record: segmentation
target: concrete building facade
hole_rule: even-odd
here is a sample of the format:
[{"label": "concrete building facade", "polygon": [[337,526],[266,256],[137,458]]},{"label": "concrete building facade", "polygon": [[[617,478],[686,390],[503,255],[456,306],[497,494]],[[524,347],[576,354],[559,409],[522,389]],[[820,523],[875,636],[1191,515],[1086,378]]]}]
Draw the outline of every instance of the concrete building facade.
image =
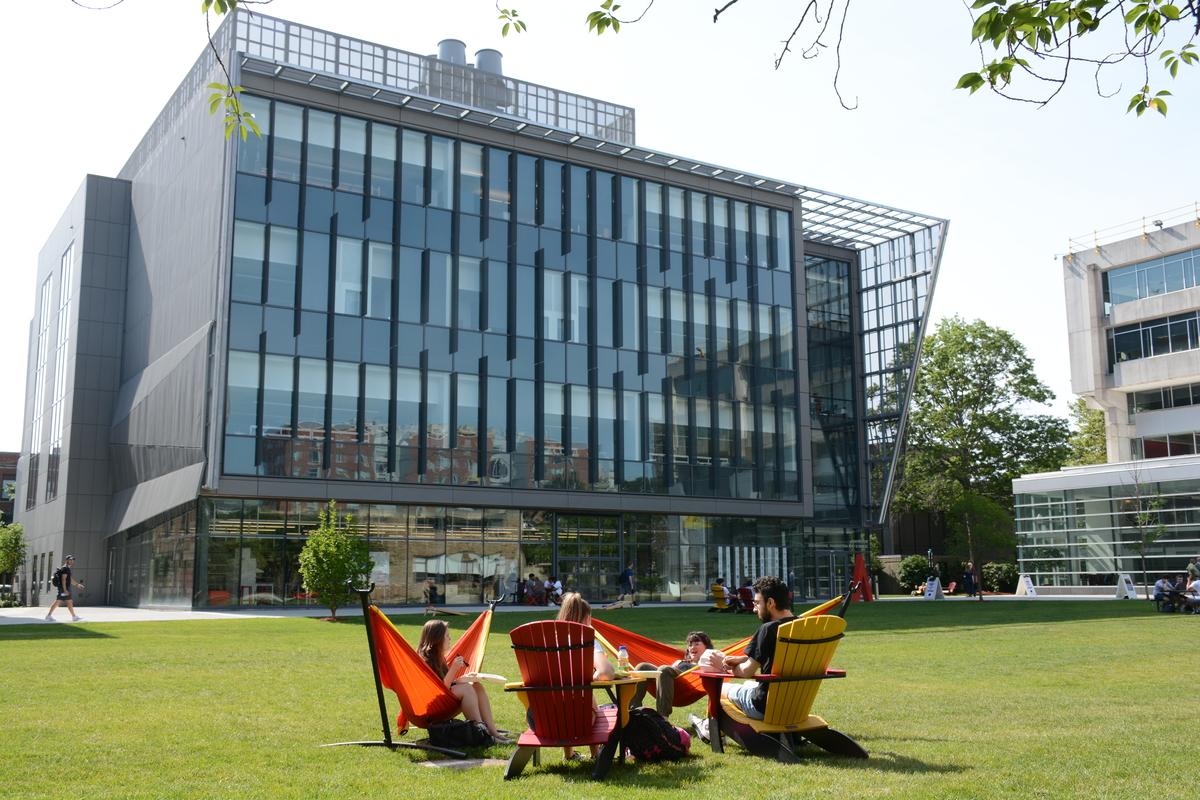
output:
[{"label": "concrete building facade", "polygon": [[1066,256],[1063,263],[1073,390],[1104,415],[1108,464],[1024,477],[1014,481],[1021,565],[1040,583],[1063,585],[1112,584],[1119,572],[1139,573],[1141,557],[1132,543],[1139,539],[1139,527],[1161,528],[1157,542],[1147,550],[1148,566],[1155,575],[1182,568],[1184,559],[1200,552],[1200,368],[1200,218]]},{"label": "concrete building facade", "polygon": [[297,555],[325,500],[336,499],[369,541],[380,601],[469,603],[512,590],[520,577],[554,575],[596,600],[616,594],[616,575],[632,562],[646,598],[701,599],[714,577],[785,574],[802,595],[830,595],[848,574],[849,553],[885,511],[891,474],[946,228],[944,220],[645,149],[635,143],[633,109],[506,77],[493,50],[467,63],[462,42],[443,41],[438,57],[422,56],[257,14],[235,13],[215,34],[263,136],[223,139],[201,98],[220,70],[206,50],[115,180],[89,175],[41,254],[32,326],[17,515],[30,532],[32,585],[69,550],[95,598],[117,604],[202,606],[310,602],[297,573]]}]

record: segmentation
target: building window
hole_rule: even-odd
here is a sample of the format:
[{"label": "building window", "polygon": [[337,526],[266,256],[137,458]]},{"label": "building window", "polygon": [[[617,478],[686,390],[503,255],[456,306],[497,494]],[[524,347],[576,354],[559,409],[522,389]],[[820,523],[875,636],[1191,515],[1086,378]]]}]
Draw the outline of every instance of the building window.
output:
[{"label": "building window", "polygon": [[73,287],[73,260],[74,248],[72,242],[60,258],[60,300],[57,318],[57,338],[55,358],[54,387],[51,409],[50,443],[46,477],[45,500],[50,501],[58,496],[59,474],[68,378],[67,358],[71,324],[71,303]]},{"label": "building window", "polygon": [[49,342],[49,326],[51,318],[51,293],[53,281],[53,274],[44,280],[39,291],[38,312],[38,331],[35,342],[35,360],[34,387],[31,432],[29,448],[29,467],[27,479],[26,509],[34,508],[37,501],[39,462],[42,445],[42,424]]},{"label": "building window", "polygon": [[1186,351],[1200,348],[1200,310],[1109,329],[1106,335],[1110,375],[1114,370],[1116,365],[1128,361]]},{"label": "building window", "polygon": [[1184,290],[1200,284],[1200,248],[1110,270],[1102,274],[1102,288],[1106,314],[1110,312],[1112,306],[1166,293]]},{"label": "building window", "polygon": [[[265,142],[239,143],[238,168],[248,186],[264,174],[282,187],[236,209],[232,264],[226,462],[245,474],[272,474],[284,463],[292,474],[415,482],[471,482],[598,491],[666,492],[674,480],[686,494],[760,497],[758,476],[726,480],[719,467],[752,464],[762,436],[774,436],[774,419],[756,424],[755,403],[795,413],[795,364],[790,262],[792,212],[473,142],[415,131],[276,101],[249,99],[248,104],[267,122]],[[796,481],[796,436],[794,416],[780,427],[779,468]],[[673,472],[663,466],[669,457],[683,463]]]}]

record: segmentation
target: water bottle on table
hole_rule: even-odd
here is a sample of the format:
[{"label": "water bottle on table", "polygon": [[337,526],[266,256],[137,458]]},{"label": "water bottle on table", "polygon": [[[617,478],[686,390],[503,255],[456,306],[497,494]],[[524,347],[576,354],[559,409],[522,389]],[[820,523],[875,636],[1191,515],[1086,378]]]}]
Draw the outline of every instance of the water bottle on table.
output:
[{"label": "water bottle on table", "polygon": [[618,650],[617,667],[617,672],[629,672],[631,667],[630,666],[629,655],[627,649],[624,645],[621,645]]}]

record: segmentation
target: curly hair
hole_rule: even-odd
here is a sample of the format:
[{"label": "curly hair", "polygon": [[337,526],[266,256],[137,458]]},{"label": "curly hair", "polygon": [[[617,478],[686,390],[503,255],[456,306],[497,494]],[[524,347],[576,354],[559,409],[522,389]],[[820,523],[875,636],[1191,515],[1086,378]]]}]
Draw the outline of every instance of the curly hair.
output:
[{"label": "curly hair", "polygon": [[764,576],[757,579],[753,585],[753,591],[757,594],[761,594],[764,603],[769,599],[774,599],[776,606],[779,610],[786,610],[791,608],[791,600],[789,588],[778,576]]}]

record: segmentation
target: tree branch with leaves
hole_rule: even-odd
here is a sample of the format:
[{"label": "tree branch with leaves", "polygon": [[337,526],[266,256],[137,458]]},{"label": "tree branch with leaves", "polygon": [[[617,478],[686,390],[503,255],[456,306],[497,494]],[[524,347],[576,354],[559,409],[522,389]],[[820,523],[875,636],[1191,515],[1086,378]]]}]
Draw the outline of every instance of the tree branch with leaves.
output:
[{"label": "tree branch with leaves", "polygon": [[[1176,79],[1181,68],[1195,65],[1200,59],[1194,42],[1200,31],[1200,12],[1196,0],[1183,0],[1182,4],[1160,0],[1029,0],[1014,3],[1007,0],[977,0],[969,7],[972,18],[971,40],[980,47],[981,68],[961,76],[956,87],[974,93],[983,87],[1006,99],[1046,106],[1065,88],[1076,65],[1093,68],[1097,94],[1108,98],[1121,89],[1105,95],[1100,77],[1119,65],[1133,64],[1141,86],[1129,98],[1127,110],[1140,116],[1150,109],[1166,116],[1169,90],[1160,88],[1162,81]],[[1016,93],[1016,83],[1035,87],[1030,93]],[[1120,39],[1114,50],[1111,41]]]}]

